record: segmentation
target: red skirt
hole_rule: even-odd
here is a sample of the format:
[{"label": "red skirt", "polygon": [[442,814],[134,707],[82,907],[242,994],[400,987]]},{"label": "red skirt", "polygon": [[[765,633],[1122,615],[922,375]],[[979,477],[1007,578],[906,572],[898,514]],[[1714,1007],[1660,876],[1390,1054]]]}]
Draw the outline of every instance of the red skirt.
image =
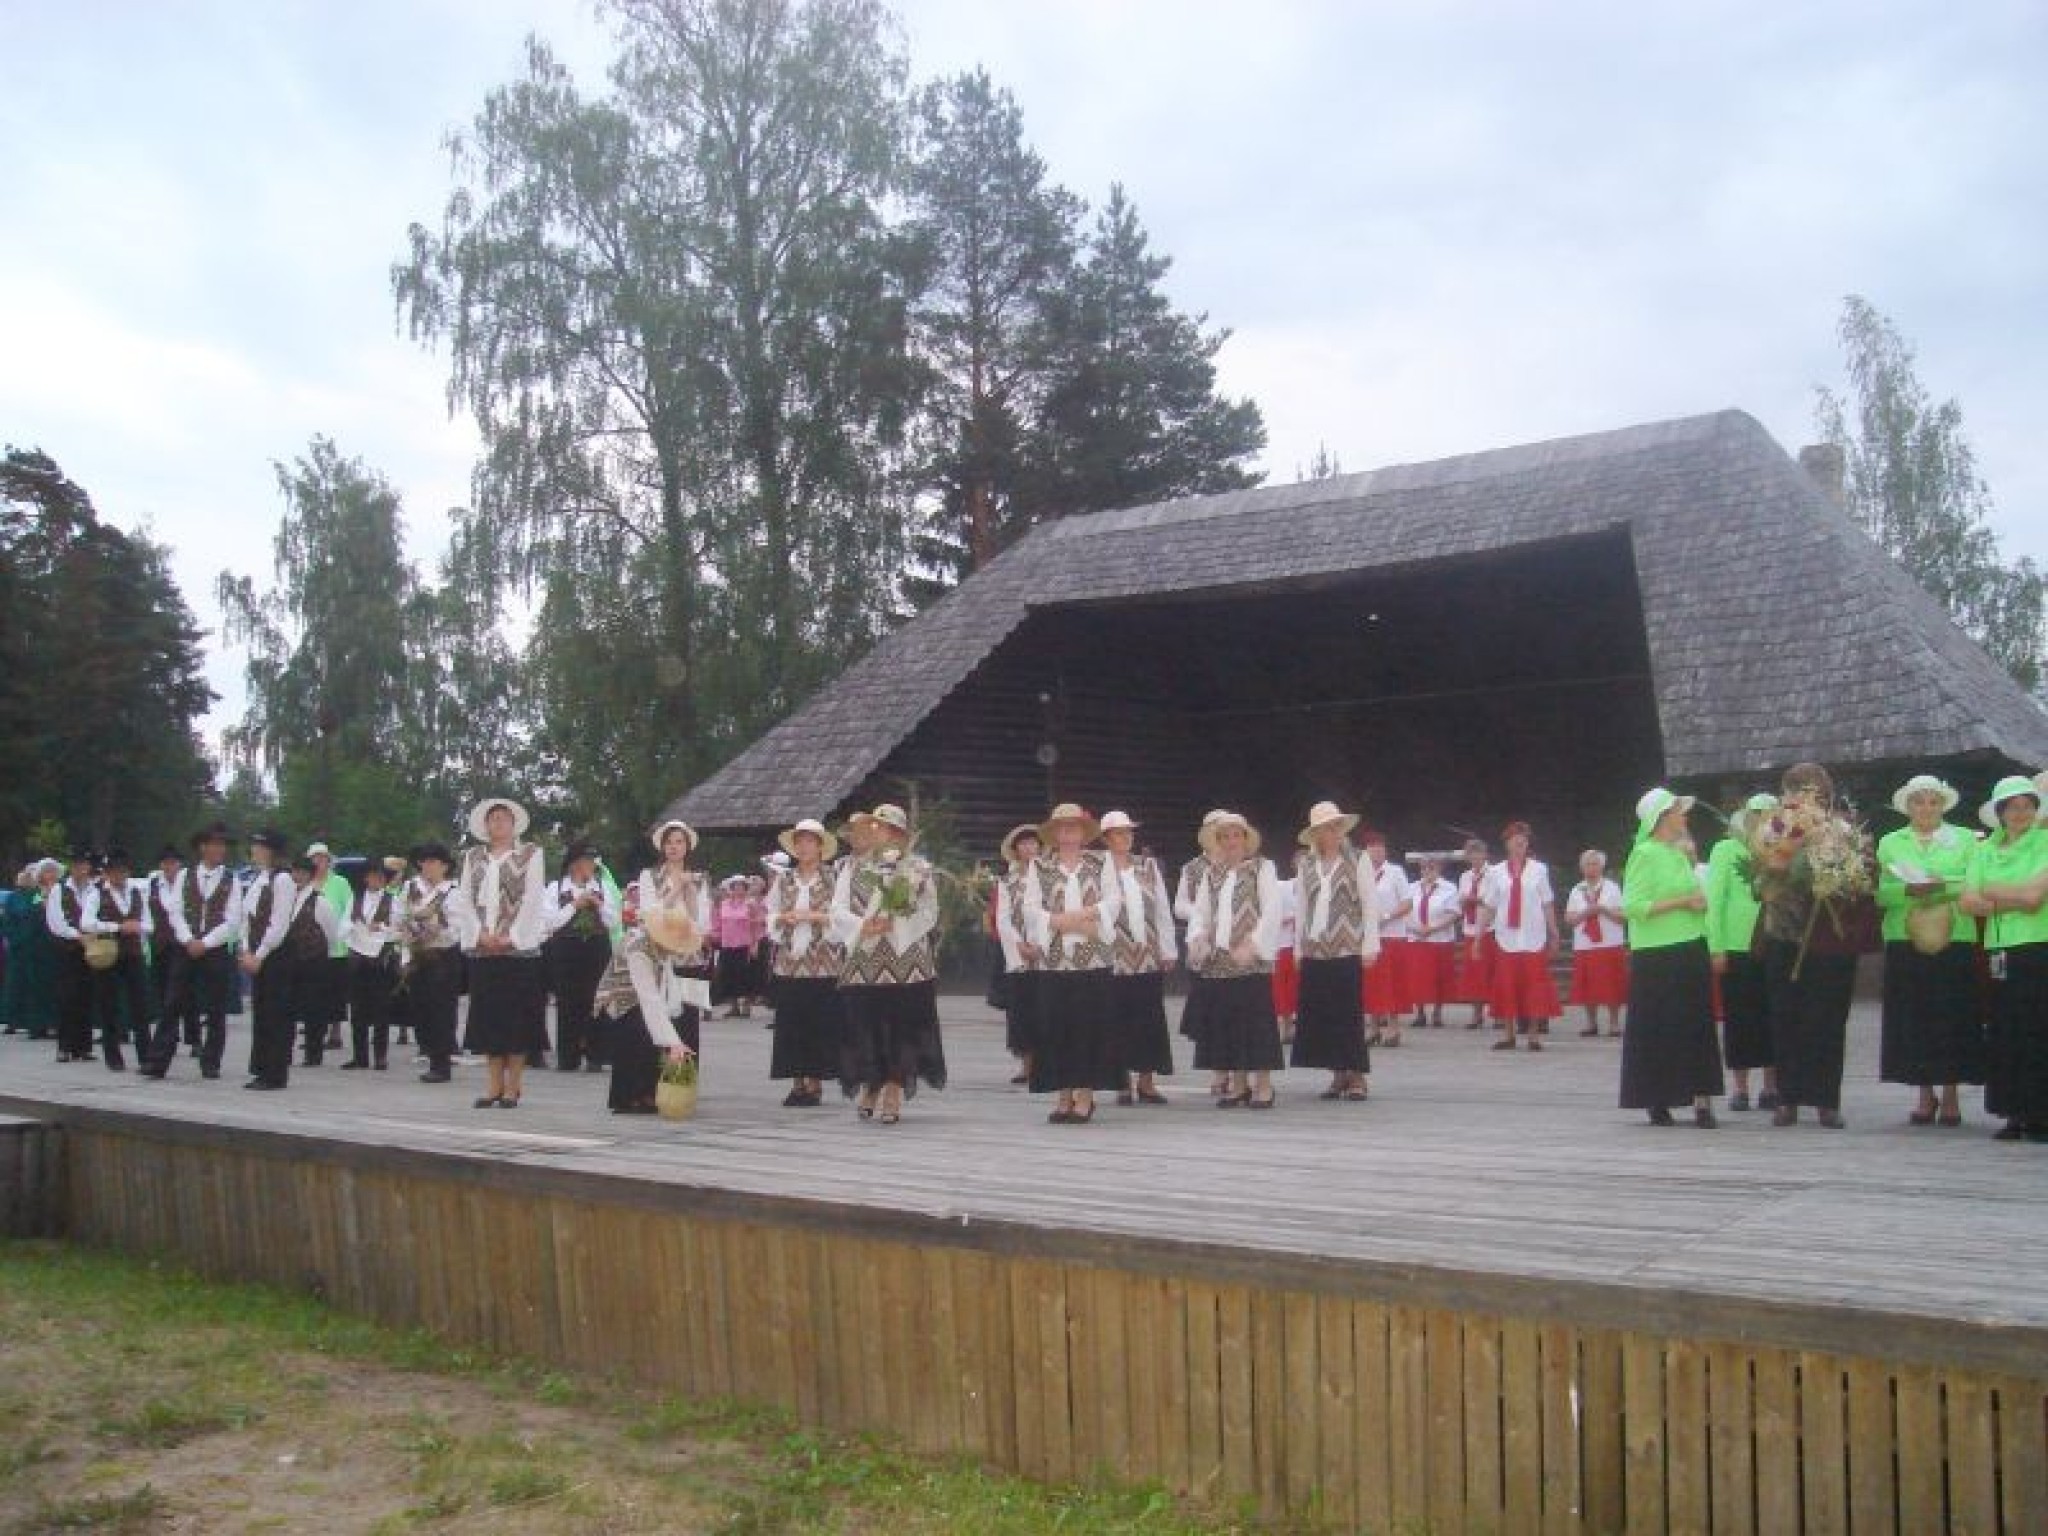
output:
[{"label": "red skirt", "polygon": [[1615,946],[1596,949],[1574,950],[1570,1000],[1577,1006],[1625,1006],[1629,999],[1629,976],[1626,946]]},{"label": "red skirt", "polygon": [[1497,952],[1497,940],[1489,933],[1480,935],[1477,940],[1478,954],[1473,955],[1473,941],[1462,939],[1455,947],[1457,951],[1457,977],[1452,1001],[1486,1006],[1491,1004],[1493,960]]},{"label": "red skirt", "polygon": [[1414,1008],[1439,1005],[1456,1000],[1456,952],[1459,946],[1456,942],[1410,941],[1406,946],[1407,972],[1406,984],[1408,1005]]},{"label": "red skirt", "polygon": [[1273,1002],[1276,1015],[1282,1018],[1292,1017],[1298,1013],[1299,991],[1299,972],[1295,949],[1283,948],[1277,951],[1271,976]]},{"label": "red skirt", "polygon": [[1394,1016],[1405,1012],[1409,1005],[1407,967],[1409,963],[1406,952],[1411,947],[1407,939],[1382,937],[1378,960],[1362,972],[1362,999],[1366,1014],[1374,1016]]},{"label": "red skirt", "polygon": [[1549,968],[1549,957],[1541,951],[1511,951],[1496,949],[1492,962],[1491,1010],[1497,1020],[1557,1019],[1561,1011]]}]

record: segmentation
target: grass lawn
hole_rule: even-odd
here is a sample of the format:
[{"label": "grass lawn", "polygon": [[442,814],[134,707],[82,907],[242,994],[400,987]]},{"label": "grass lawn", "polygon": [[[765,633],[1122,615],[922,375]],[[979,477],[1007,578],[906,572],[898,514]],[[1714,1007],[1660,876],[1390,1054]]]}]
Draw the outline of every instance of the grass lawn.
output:
[{"label": "grass lawn", "polygon": [[0,1536],[37,1532],[456,1532],[989,1533],[1083,1532],[1194,1536],[1253,1529],[1253,1524],[1192,1513],[1159,1489],[1047,1488],[963,1462],[914,1457],[882,1441],[801,1430],[779,1413],[728,1403],[687,1402],[463,1351],[424,1334],[380,1328],[278,1289],[207,1282],[174,1268],[59,1244],[0,1242]]}]

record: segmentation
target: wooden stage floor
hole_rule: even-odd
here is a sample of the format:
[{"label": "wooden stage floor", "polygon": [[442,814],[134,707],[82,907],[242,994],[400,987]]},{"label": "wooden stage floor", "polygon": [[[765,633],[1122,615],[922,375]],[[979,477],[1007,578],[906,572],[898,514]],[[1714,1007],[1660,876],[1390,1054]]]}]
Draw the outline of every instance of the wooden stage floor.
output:
[{"label": "wooden stage floor", "polygon": [[971,997],[943,1004],[952,1086],[918,1096],[897,1128],[861,1122],[835,1093],[821,1110],[785,1110],[765,1077],[768,1036],[758,1020],[709,1023],[705,1090],[697,1119],[683,1125],[606,1114],[602,1076],[532,1073],[519,1110],[473,1111],[481,1067],[460,1067],[450,1087],[420,1086],[408,1065],[380,1074],[296,1069],[288,1093],[252,1095],[238,1086],[247,1037],[231,1022],[228,1076],[209,1084],[188,1059],[162,1084],[88,1064],[56,1065],[49,1044],[0,1038],[0,1103],[78,1105],[760,1195],[796,1197],[954,1220],[1052,1227],[1113,1252],[1124,1238],[1158,1238],[1369,1264],[1386,1271],[1520,1277],[2014,1327],[2015,1368],[2035,1362],[2048,1316],[2048,1146],[1991,1143],[1976,1089],[1967,1091],[1963,1129],[1909,1128],[1907,1090],[1876,1082],[1876,1005],[1859,1002],[1851,1023],[1845,1132],[1772,1128],[1763,1114],[1723,1114],[1722,1130],[1656,1129],[1613,1107],[1620,1042],[1580,1040],[1570,1019],[1542,1056],[1496,1054],[1456,1023],[1376,1054],[1373,1099],[1363,1106],[1318,1102],[1323,1073],[1283,1073],[1277,1112],[1216,1111],[1190,1071],[1165,1084],[1175,1101],[1166,1109],[1104,1109],[1089,1128],[1047,1126],[1046,1102],[1009,1085],[999,1019]]}]

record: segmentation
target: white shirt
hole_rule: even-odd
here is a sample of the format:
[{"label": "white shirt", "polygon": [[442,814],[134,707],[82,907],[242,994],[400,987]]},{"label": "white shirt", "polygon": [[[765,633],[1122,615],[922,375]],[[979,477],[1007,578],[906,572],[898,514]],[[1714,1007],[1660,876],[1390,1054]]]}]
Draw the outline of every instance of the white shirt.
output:
[{"label": "white shirt", "polygon": [[80,928],[74,925],[65,912],[64,894],[68,889],[77,901],[81,923],[96,886],[89,884],[81,888],[67,877],[52,887],[45,901],[44,917],[47,929],[56,938],[72,941],[79,941],[84,936]]},{"label": "white shirt", "polygon": [[[342,925],[344,942],[349,950],[368,959],[377,959],[388,946],[399,941],[403,907],[399,892],[389,887],[378,893],[363,892],[353,901]],[[390,903],[386,921],[379,923],[373,918],[388,896]],[[362,914],[360,921],[356,915],[359,908]]]},{"label": "white shirt", "polygon": [[[183,869],[175,883],[165,896],[164,905],[173,937],[181,947],[199,939],[209,951],[224,948],[240,934],[244,918],[243,890],[224,865],[209,866],[202,864]],[[196,889],[202,917],[222,880],[229,881],[229,892],[220,923],[202,934],[194,935],[190,930],[185,911],[186,891]]]},{"label": "white shirt", "polygon": [[1297,881],[1292,877],[1277,881],[1280,899],[1280,919],[1277,940],[1280,949],[1291,950],[1296,947],[1299,924],[1299,896]]},{"label": "white shirt", "polygon": [[[1011,875],[1006,875],[997,882],[993,923],[997,940],[1002,952],[1006,972],[1027,969],[1022,947],[1030,941],[1022,926],[1023,915],[1011,896]],[[1025,879],[1031,878],[1026,871]]]},{"label": "white shirt", "polygon": [[903,863],[916,874],[913,880],[913,909],[909,914],[890,916],[887,934],[872,937],[861,931],[869,916],[881,916],[882,891],[878,888],[866,911],[855,912],[852,903],[854,872],[859,859],[846,859],[840,867],[833,889],[830,930],[834,940],[850,951],[872,950],[878,939],[886,937],[896,953],[901,956],[919,943],[937,927],[938,905],[935,880],[924,860],[916,855],[904,855]]},{"label": "white shirt", "polygon": [[[297,906],[298,889],[288,872],[274,870],[257,870],[244,889],[244,927],[253,920],[260,902],[264,883],[268,882],[273,892],[267,930],[255,948],[246,952],[261,962],[282,944]],[[317,891],[317,886],[308,886],[309,890]]]},{"label": "white shirt", "polygon": [[546,916],[548,934],[553,935],[569,925],[579,913],[575,898],[594,895],[598,901],[596,909],[601,925],[608,933],[619,924],[619,904],[603,880],[594,877],[588,882],[579,883],[565,875],[549,886]]},{"label": "white shirt", "polygon": [[[1626,932],[1622,890],[1614,881],[1603,877],[1592,890],[1583,880],[1574,886],[1567,900],[1566,921],[1573,929],[1574,951],[1618,948],[1626,943]],[[1599,914],[1600,935],[1597,941],[1590,938],[1583,918],[1596,909]]]},{"label": "white shirt", "polygon": [[[1411,887],[1405,872],[1390,860],[1380,866],[1372,879],[1376,897],[1377,915],[1382,933],[1389,938],[1405,936],[1407,916],[1411,899]],[[1368,854],[1366,870],[1370,871],[1370,858]]]},{"label": "white shirt", "polygon": [[[141,937],[148,938],[153,930],[146,886],[130,880],[117,892],[112,889],[111,883],[97,884],[90,889],[84,903],[80,928],[85,934],[115,936],[120,934],[120,924],[127,919],[126,909],[138,895],[142,897],[136,915],[139,920]],[[102,896],[111,897],[102,914]]]},{"label": "white shirt", "polygon": [[1482,931],[1482,914],[1479,909],[1485,870],[1474,870],[1469,867],[1457,879],[1457,895],[1461,912],[1461,933],[1467,940],[1477,938]]},{"label": "white shirt", "polygon": [[1545,864],[1531,857],[1525,861],[1520,875],[1522,895],[1519,925],[1509,926],[1510,876],[1507,860],[1489,866],[1480,893],[1488,930],[1492,932],[1501,951],[1515,953],[1542,951],[1549,937],[1546,916],[1553,908],[1554,896]]},{"label": "white shirt", "polygon": [[[1070,932],[1055,933],[1051,925],[1052,913],[1044,906],[1043,883],[1045,871],[1054,874],[1063,892],[1062,913],[1078,914],[1084,906],[1081,872],[1092,857],[1084,852],[1070,869],[1054,854],[1046,855],[1037,869],[1027,874],[1024,884],[1024,927],[1031,940],[1051,957],[1067,957],[1091,939],[1106,947],[1112,942],[1116,916],[1121,911],[1122,889],[1108,865],[1108,855],[1093,856],[1104,861],[1093,934]],[[1105,968],[1110,962],[1106,953],[1102,962]]]},{"label": "white shirt", "polygon": [[[1439,877],[1420,879],[1410,888],[1414,904],[1406,921],[1407,936],[1416,941],[1428,943],[1455,943],[1459,935],[1461,914],[1457,889],[1449,880]],[[1427,927],[1424,922],[1425,898],[1427,909]]]},{"label": "white shirt", "polygon": [[442,921],[440,940],[424,942],[421,947],[429,949],[453,949],[459,941],[453,923],[451,911],[454,901],[453,883],[447,879],[430,884],[422,877],[414,877],[405,886],[402,905],[404,916],[408,917],[416,910],[424,914],[433,904],[436,896],[445,891],[448,895],[440,910]]}]

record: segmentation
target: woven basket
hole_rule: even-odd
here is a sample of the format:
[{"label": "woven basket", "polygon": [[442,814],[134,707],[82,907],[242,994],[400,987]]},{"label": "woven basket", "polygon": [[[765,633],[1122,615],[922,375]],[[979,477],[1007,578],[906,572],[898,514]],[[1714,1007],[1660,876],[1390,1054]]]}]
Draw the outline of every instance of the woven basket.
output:
[{"label": "woven basket", "polygon": [[656,1107],[660,1118],[671,1120],[685,1120],[694,1116],[698,1098],[698,1084],[660,1082],[656,1090]]}]

